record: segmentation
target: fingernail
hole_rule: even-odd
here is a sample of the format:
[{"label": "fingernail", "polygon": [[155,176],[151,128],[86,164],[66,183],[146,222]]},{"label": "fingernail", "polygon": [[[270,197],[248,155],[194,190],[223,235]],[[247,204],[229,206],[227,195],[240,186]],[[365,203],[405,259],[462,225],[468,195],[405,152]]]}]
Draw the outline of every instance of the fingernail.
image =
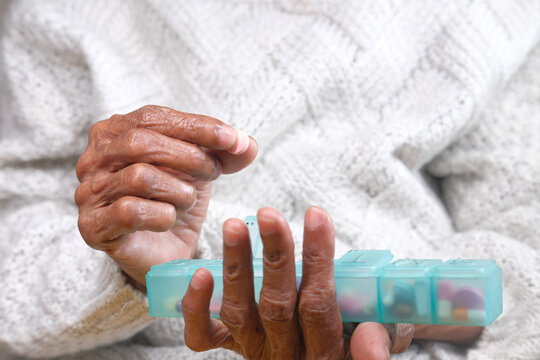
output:
[{"label": "fingernail", "polygon": [[321,226],[326,219],[326,215],[325,211],[318,207],[314,206],[308,209],[306,213],[305,219],[305,223],[306,227],[312,230],[313,230]]},{"label": "fingernail", "polygon": [[274,234],[276,232],[275,225],[275,220],[272,218],[268,217],[258,216],[259,231],[262,236],[266,236]]},{"label": "fingernail", "polygon": [[201,271],[196,271],[193,275],[190,282],[190,286],[195,290],[200,290],[203,286],[204,281],[203,277],[200,272]]},{"label": "fingernail", "polygon": [[225,147],[229,147],[236,143],[237,141],[237,133],[232,127],[225,125],[221,125],[218,130],[218,134],[220,141]]},{"label": "fingernail", "polygon": [[228,227],[226,231],[228,232],[226,239],[225,244],[230,247],[233,247],[239,244],[241,234],[233,228],[229,227]]},{"label": "fingernail", "polygon": [[248,148],[250,142],[249,137],[244,131],[236,129],[237,139],[236,137],[236,142],[232,148],[228,150],[231,153],[235,155],[239,155],[244,153]]}]

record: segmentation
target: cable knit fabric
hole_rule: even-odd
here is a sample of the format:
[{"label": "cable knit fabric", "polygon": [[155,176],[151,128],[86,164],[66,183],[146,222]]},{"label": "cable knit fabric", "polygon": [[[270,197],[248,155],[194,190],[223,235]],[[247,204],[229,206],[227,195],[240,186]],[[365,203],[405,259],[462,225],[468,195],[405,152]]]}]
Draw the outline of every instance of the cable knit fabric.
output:
[{"label": "cable knit fabric", "polygon": [[540,4],[536,1],[340,1],[206,1],[16,0],[7,9],[1,42],[2,102],[0,137],[0,351],[11,357],[59,357],[66,359],[225,359],[237,356],[223,349],[197,355],[184,346],[182,319],[150,319],[145,297],[129,285],[113,261],[86,245],[77,230],[77,209],[72,198],[77,184],[73,166],[85,147],[89,126],[98,120],[148,104],[166,105],[183,111],[211,115],[244,130],[258,141],[260,153],[254,164],[242,172],[217,179],[200,242],[201,257],[221,257],[221,227],[226,218],[252,214],[261,206],[274,206],[289,216],[299,256],[304,210],[314,203],[327,209],[335,222],[337,257],[350,248],[391,250],[398,258],[494,258],[503,269],[504,312],[471,348],[435,342],[417,342],[395,359],[540,359],[540,46]]}]

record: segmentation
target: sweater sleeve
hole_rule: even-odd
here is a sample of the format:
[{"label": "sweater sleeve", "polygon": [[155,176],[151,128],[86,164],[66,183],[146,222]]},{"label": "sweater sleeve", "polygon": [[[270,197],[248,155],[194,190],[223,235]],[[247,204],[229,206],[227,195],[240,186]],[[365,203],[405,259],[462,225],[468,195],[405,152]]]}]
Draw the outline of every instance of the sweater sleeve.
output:
[{"label": "sweater sleeve", "polygon": [[31,357],[50,357],[93,348],[128,338],[150,323],[146,297],[129,285],[116,264],[103,253],[91,249],[84,243],[77,228],[78,215],[73,196],[77,183],[74,169],[77,158],[86,145],[87,131],[94,117],[91,109],[94,102],[90,67],[79,45],[84,42],[83,35],[75,36],[59,15],[53,23],[48,15],[56,11],[52,3],[41,3],[39,18],[33,10],[20,5],[24,2],[13,2],[5,24],[5,32],[0,43],[0,51],[5,79],[1,95],[6,96],[9,108],[1,111],[0,166],[0,277],[1,284],[0,309],[0,351]]},{"label": "sweater sleeve", "polygon": [[[529,56],[528,60],[514,76],[503,91],[487,106],[475,128],[432,161],[427,170],[441,181],[442,195],[456,231],[454,235],[441,241],[441,250],[450,257],[493,258],[503,270],[503,315],[486,329],[477,344],[468,351],[468,357],[478,359],[511,358],[540,358],[540,314],[537,310],[540,293],[540,170],[540,49],[538,45]],[[444,351],[443,346],[430,349],[435,352]]]}]

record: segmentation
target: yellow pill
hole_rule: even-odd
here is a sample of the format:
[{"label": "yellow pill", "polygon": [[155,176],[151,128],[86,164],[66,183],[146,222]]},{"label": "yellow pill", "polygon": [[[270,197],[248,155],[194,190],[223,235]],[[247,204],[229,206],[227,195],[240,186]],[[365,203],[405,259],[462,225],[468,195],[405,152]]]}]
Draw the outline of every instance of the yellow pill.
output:
[{"label": "yellow pill", "polygon": [[456,319],[464,321],[468,320],[468,309],[462,308],[457,308],[452,311],[452,317]]}]

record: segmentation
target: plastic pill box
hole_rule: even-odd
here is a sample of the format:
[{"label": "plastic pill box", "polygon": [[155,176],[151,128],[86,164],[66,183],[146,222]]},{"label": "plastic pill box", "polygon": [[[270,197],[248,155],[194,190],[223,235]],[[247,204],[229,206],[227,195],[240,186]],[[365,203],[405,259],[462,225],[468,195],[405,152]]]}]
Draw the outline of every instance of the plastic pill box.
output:
[{"label": "plastic pill box", "polygon": [[[481,260],[459,259],[444,261],[432,259],[399,259],[392,262],[393,255],[387,250],[351,250],[334,262],[337,302],[344,322],[374,321],[384,323],[452,324],[486,326],[492,323],[502,312],[502,282],[501,271],[494,260]],[[222,269],[222,260],[183,259],[153,266],[146,276],[146,280],[150,311],[150,315],[164,317],[182,317],[181,302],[192,276],[196,269],[203,267],[211,271],[214,278],[214,290],[210,305],[210,316],[219,318],[223,290]],[[257,302],[262,285],[262,245],[255,216],[248,216],[245,220],[250,232],[252,245],[255,297]],[[300,261],[296,265],[297,286],[300,286],[302,265]]]}]

